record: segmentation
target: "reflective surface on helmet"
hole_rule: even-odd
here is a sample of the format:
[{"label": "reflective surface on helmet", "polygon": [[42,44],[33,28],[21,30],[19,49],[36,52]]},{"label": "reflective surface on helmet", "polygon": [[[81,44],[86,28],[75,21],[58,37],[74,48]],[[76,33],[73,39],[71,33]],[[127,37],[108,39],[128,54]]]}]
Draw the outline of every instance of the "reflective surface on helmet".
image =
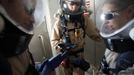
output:
[{"label": "reflective surface on helmet", "polygon": [[114,18],[114,16],[119,15],[119,13],[115,12],[109,12],[101,14],[101,20],[110,20]]},{"label": "reflective surface on helmet", "polygon": [[122,27],[118,29],[114,30],[115,29],[111,30],[113,29],[110,30],[106,24],[104,22],[101,26],[100,31],[100,35],[105,38],[116,36],[120,37],[118,36],[125,37],[130,37],[129,34],[130,31],[133,27],[134,29],[134,19],[133,19],[130,21]]},{"label": "reflective surface on helmet", "polygon": [[[64,13],[70,15],[78,15],[83,13],[84,11],[84,1],[82,0],[61,0],[60,2],[60,6],[63,12]],[[73,9],[70,10],[70,7],[73,8]],[[74,9],[75,9],[77,8],[77,10],[74,11]],[[73,11],[72,12],[72,10],[73,10]]]}]

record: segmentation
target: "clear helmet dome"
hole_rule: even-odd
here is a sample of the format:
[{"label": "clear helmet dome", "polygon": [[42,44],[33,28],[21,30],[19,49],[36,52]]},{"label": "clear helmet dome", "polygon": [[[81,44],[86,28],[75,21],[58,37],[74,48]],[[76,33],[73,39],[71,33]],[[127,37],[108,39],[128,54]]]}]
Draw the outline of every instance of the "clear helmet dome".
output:
[{"label": "clear helmet dome", "polygon": [[[61,9],[65,14],[72,15],[78,15],[83,13],[84,11],[84,0],[60,0],[60,5]],[[67,4],[66,1],[70,2],[70,4],[74,4],[79,5],[79,9],[75,12],[71,12],[69,9]]]},{"label": "clear helmet dome", "polygon": [[[110,37],[115,38],[129,38],[130,37],[131,39],[132,35],[134,38],[134,32],[133,32],[130,30],[134,30],[134,19],[131,20],[125,24],[120,26],[121,27],[115,28],[110,27],[107,23],[108,21],[108,20],[112,19],[115,15],[121,15],[119,13],[108,11],[110,12],[102,12],[100,9],[99,15],[98,13],[99,18],[97,22],[98,22],[98,25],[97,26],[100,32],[100,35],[104,38],[112,38]],[[130,33],[130,31],[131,32],[131,36]]]}]

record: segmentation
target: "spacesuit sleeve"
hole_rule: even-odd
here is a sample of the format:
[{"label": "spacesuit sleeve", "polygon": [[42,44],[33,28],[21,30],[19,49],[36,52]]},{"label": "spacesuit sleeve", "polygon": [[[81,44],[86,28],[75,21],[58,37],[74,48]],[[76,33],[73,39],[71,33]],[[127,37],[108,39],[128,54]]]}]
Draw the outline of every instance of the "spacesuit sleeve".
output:
[{"label": "spacesuit sleeve", "polygon": [[60,47],[59,49],[58,44],[62,43],[62,41],[60,35],[61,37],[60,33],[61,35],[60,31],[61,33],[60,28],[60,22],[61,21],[57,20],[54,25],[53,30],[52,28],[51,34],[50,41],[53,49],[57,51],[60,51]]},{"label": "spacesuit sleeve", "polygon": [[88,37],[95,41],[100,41],[101,40],[101,36],[99,34],[99,30],[95,27],[97,26],[93,23],[92,19],[87,16],[85,16],[85,31]]}]

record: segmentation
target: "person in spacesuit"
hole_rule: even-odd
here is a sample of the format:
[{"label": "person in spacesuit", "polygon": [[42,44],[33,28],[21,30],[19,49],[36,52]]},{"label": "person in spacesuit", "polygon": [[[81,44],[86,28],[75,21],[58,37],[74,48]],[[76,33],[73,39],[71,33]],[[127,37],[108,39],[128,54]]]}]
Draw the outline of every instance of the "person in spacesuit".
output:
[{"label": "person in spacesuit", "polygon": [[[61,44],[70,49],[67,49],[70,53],[67,58],[64,59],[66,60],[63,60],[60,66],[60,68],[63,74],[61,75],[84,75],[84,70],[82,70],[79,66],[86,65],[82,64],[76,65],[76,64],[74,60],[80,59],[78,60],[84,60],[84,56],[83,54],[84,50],[85,38],[86,33],[88,37],[95,41],[99,41],[98,42],[102,39],[101,38],[99,34],[98,30],[95,26],[95,25],[90,17],[88,16],[83,15],[84,13],[84,1],[82,0],[60,0],[60,4],[61,8],[62,9],[58,10],[58,14],[56,11],[56,23],[55,21],[54,27],[52,31],[51,38],[51,43],[54,50],[58,53],[62,51],[62,47],[59,46],[59,44]],[[88,64],[86,67],[89,66]]]},{"label": "person in spacesuit", "polygon": [[[34,66],[34,62],[31,54],[29,51],[28,46],[31,39],[34,33],[33,32],[34,28],[38,26],[37,25],[39,25],[39,21],[38,24],[37,23],[37,13],[38,12],[40,12],[44,10],[39,10],[37,11],[37,8],[36,7],[40,4],[37,4],[43,1],[41,0],[0,0],[0,67],[0,75],[38,75],[38,74]],[[42,18],[40,15],[40,22],[44,17],[43,12],[42,13]],[[40,5],[42,5],[41,3]]]},{"label": "person in spacesuit", "polygon": [[104,73],[109,75],[112,74],[119,74],[120,71],[125,70],[134,65],[134,0],[105,0],[102,9],[101,18],[103,23],[100,27],[100,34],[103,38],[106,45],[106,50],[103,58],[101,64],[101,69],[103,72]]}]

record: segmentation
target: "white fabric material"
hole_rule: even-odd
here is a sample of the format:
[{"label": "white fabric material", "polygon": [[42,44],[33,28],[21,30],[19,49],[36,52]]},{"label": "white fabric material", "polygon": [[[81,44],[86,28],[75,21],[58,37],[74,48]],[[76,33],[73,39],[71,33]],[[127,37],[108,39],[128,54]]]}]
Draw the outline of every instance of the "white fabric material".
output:
[{"label": "white fabric material", "polygon": [[134,75],[134,64],[133,67],[130,67],[125,70],[122,70],[121,73],[120,71],[118,75]]},{"label": "white fabric material", "polygon": [[132,28],[129,33],[130,38],[133,40],[134,40],[134,28]]},{"label": "white fabric material", "polygon": [[116,64],[116,60],[119,55],[118,53],[110,51],[109,49],[106,49],[105,54],[106,60],[109,65],[110,68],[115,68]]}]

